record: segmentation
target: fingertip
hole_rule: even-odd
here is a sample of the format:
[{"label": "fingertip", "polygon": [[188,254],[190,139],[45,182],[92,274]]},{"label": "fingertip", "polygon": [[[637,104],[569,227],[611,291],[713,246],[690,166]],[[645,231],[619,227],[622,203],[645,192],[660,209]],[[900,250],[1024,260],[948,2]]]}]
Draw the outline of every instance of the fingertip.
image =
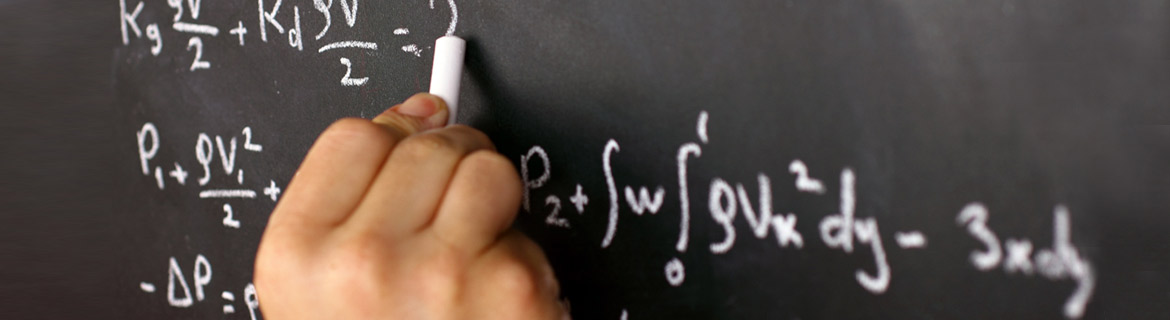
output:
[{"label": "fingertip", "polygon": [[440,97],[427,93],[419,93],[410,97],[402,103],[389,108],[374,118],[373,122],[390,128],[402,134],[399,138],[404,138],[412,134],[442,127],[446,125],[449,113],[446,105]]},{"label": "fingertip", "polygon": [[397,111],[401,108],[402,104],[403,103],[400,103],[388,108],[381,113],[375,116],[374,119],[376,119],[380,117],[392,116],[396,114],[401,114]]},{"label": "fingertip", "polygon": [[426,119],[426,123],[433,128],[438,128],[446,126],[448,124],[450,115],[449,108],[446,102],[439,96],[427,93],[421,93],[417,95],[425,95],[436,105],[436,112]]},{"label": "fingertip", "polygon": [[423,130],[442,127],[447,123],[447,119],[449,114],[447,105],[441,97],[428,93],[423,92],[415,94],[409,98],[400,105],[390,109],[389,111],[393,111],[399,114],[405,115],[417,118],[422,121],[425,126]]}]

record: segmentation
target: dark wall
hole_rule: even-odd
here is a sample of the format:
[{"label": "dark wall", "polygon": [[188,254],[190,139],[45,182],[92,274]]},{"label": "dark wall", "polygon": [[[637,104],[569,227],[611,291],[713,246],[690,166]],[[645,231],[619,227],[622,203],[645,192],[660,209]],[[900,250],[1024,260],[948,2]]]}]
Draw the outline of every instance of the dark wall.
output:
[{"label": "dark wall", "polygon": [[119,267],[126,260],[114,256],[118,209],[113,200],[126,195],[116,166],[123,156],[117,153],[114,125],[119,118],[114,104],[111,41],[119,27],[109,22],[116,9],[104,1],[17,1],[0,1],[0,98],[0,219],[0,301],[0,318],[113,318],[124,315],[124,310],[118,310],[112,292]]}]

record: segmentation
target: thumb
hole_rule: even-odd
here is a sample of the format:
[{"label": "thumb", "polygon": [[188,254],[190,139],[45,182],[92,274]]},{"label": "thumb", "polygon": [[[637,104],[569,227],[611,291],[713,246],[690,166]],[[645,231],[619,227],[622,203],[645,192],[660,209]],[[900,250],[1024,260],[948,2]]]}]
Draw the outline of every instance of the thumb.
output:
[{"label": "thumb", "polygon": [[449,112],[446,104],[440,97],[427,93],[418,93],[409,98],[401,104],[392,107],[376,117],[371,121],[387,128],[400,140],[419,132],[442,127],[447,123]]}]

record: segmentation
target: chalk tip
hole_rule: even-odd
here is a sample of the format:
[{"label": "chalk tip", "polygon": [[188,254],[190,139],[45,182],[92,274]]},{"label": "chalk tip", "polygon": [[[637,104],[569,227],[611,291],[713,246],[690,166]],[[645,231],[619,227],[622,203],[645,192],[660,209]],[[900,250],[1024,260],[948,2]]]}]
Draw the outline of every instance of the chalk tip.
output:
[{"label": "chalk tip", "polygon": [[436,44],[443,43],[445,42],[448,43],[463,45],[465,42],[465,40],[457,36],[451,35],[446,35],[436,39]]}]

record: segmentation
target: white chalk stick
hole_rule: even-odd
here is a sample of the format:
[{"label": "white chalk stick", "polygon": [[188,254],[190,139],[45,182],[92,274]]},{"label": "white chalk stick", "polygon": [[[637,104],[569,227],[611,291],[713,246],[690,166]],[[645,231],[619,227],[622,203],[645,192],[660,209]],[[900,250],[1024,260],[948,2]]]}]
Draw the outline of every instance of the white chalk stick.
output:
[{"label": "white chalk stick", "polygon": [[466,44],[464,40],[455,36],[446,36],[436,39],[435,49],[430,88],[429,92],[442,98],[449,108],[449,119],[448,124],[454,124],[458,109],[458,101]]}]

